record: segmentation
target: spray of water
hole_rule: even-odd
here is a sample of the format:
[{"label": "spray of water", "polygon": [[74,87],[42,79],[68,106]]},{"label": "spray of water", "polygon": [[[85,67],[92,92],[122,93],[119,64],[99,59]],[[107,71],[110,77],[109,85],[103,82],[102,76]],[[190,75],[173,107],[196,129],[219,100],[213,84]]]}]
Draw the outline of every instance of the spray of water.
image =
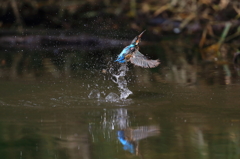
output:
[{"label": "spray of water", "polygon": [[[117,94],[112,92],[108,94],[105,98],[105,101],[108,102],[114,103],[118,103],[122,101],[126,102],[130,102],[130,101],[125,99],[128,97],[131,93],[132,95],[132,91],[129,90],[127,86],[127,80],[125,79],[126,73],[128,70],[127,64],[121,64],[120,69],[119,67],[117,71],[116,72],[112,66],[110,70],[109,71],[110,75],[111,73],[111,80],[118,85],[119,93],[120,91],[120,96]],[[93,99],[98,99],[100,102],[101,95],[100,91],[95,89],[93,90],[92,90],[88,96],[88,98]]]},{"label": "spray of water", "polygon": [[112,78],[112,81],[117,84],[118,84],[118,86],[120,93],[120,99],[125,99],[131,94],[133,93],[128,89],[127,84],[127,80],[125,78],[126,73],[128,70],[127,64],[125,63],[123,64],[121,64],[120,68],[118,70],[117,74],[111,74],[116,78]]}]

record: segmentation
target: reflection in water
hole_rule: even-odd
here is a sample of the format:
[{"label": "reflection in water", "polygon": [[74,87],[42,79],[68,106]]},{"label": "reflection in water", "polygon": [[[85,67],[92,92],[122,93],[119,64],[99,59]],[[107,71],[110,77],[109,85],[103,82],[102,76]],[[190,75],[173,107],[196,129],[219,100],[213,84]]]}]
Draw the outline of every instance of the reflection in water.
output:
[{"label": "reflection in water", "polygon": [[102,124],[102,129],[105,131],[111,131],[117,129],[124,129],[128,127],[129,127],[129,118],[127,109],[121,108],[119,109],[117,109],[109,111],[104,111],[104,115],[103,113],[101,124]]},{"label": "reflection in water", "polygon": [[67,154],[69,159],[81,158],[82,159],[90,159],[90,147],[89,140],[87,131],[82,131],[81,134],[77,133],[73,134],[74,132],[69,131],[67,137],[65,138],[61,138],[61,139],[58,143],[60,148],[59,149],[63,151],[66,151]]},{"label": "reflection in water", "polygon": [[[100,120],[100,122],[98,118],[97,121],[93,123],[89,124],[89,130],[92,135],[92,139],[93,141],[97,141],[99,137],[99,136],[103,135],[106,140],[110,140],[114,141],[116,137],[116,130],[122,129],[126,129],[130,124],[129,117],[127,109],[123,108],[118,108],[120,109],[108,110],[104,109],[104,111],[100,113],[101,112],[97,112],[97,114],[101,115]],[[101,124],[99,126],[97,123],[99,123]]]},{"label": "reflection in water", "polygon": [[[61,113],[57,115],[51,116],[50,111],[43,112],[32,115],[34,111],[30,113],[25,113],[30,110],[22,108],[18,113],[14,113],[14,109],[7,109],[12,110],[12,116],[6,115],[1,114],[0,129],[0,154],[1,158],[8,159],[15,159],[19,158],[26,159],[42,159],[40,158],[49,159],[57,158],[60,159],[75,159],[79,158],[84,159],[90,159],[90,148],[89,139],[87,131],[87,127],[85,124],[81,124],[79,128],[79,123],[75,123],[75,120],[79,122],[80,121],[76,118],[69,117],[68,119],[63,119],[61,118],[66,117],[64,113]],[[14,123],[4,121],[10,121],[13,119]]]},{"label": "reflection in water", "polygon": [[22,60],[23,53],[18,53],[13,57],[12,61],[13,59],[11,69],[9,74],[9,78],[12,80],[17,78],[18,74],[17,76],[17,71],[19,66],[18,66],[20,62],[21,58]]},{"label": "reflection in water", "polygon": [[202,52],[202,50],[198,51],[194,46],[191,46],[191,42],[187,42],[183,40],[177,40],[175,41],[163,41],[161,46],[165,52],[166,57],[165,62],[166,67],[159,71],[162,72],[162,76],[156,75],[156,79],[162,82],[162,78],[167,82],[191,85],[195,85],[199,84],[203,85],[228,84],[234,84],[235,82],[233,79],[236,73],[232,66],[232,55],[238,47],[230,47],[225,45],[221,46],[220,50],[216,50],[212,49],[208,50],[215,55],[219,54],[222,57],[220,58],[215,57],[210,59],[208,58],[199,58],[199,56]]},{"label": "reflection in water", "polygon": [[[46,47],[46,51],[40,50],[33,50],[24,48],[20,50],[15,48],[9,49],[0,48],[1,53],[0,58],[0,78],[14,80],[29,80],[33,81],[39,78],[47,75],[51,78],[67,78],[81,77],[87,79],[95,78],[94,80],[95,84],[102,84],[95,81],[100,81],[109,80],[107,72],[101,74],[100,70],[105,69],[109,61],[113,61],[112,57],[119,50],[115,49],[87,51],[77,50],[63,50],[59,51],[49,50]],[[143,51],[150,55],[154,52],[162,52],[157,56],[165,56],[160,58],[162,59],[162,67],[148,70],[130,66],[133,71],[130,71],[130,76],[134,71],[134,74],[131,78],[131,81],[139,81],[139,85],[151,84],[152,79],[161,82],[175,83],[196,85],[199,84],[203,85],[226,84],[235,83],[236,74],[239,74],[239,69],[235,70],[233,69],[232,60],[232,56],[226,56],[231,54],[236,48],[229,47],[219,50],[222,54],[222,61],[209,61],[199,58],[200,52],[183,40],[174,40],[169,41],[162,41],[160,46],[156,46],[154,45],[142,47]],[[122,64],[116,73],[110,72],[112,79],[118,86],[120,92],[119,99],[126,99],[132,92],[128,89],[127,85],[128,82],[125,75],[128,70],[128,65]],[[237,52],[234,57],[235,68],[238,68],[239,55]],[[231,57],[231,63],[227,62],[229,57]],[[97,90],[101,88],[93,88]],[[86,70],[89,72],[86,75]]]},{"label": "reflection in water", "polygon": [[[156,136],[160,134],[160,130],[159,126],[155,125],[145,126],[140,126],[134,127],[130,126],[131,121],[130,121],[128,113],[128,110],[124,108],[119,108],[121,109],[116,109],[112,111],[104,111],[104,115],[103,113],[101,124],[102,126],[101,130],[105,137],[107,141],[108,140],[114,137],[114,135],[109,135],[113,133],[113,132],[117,134],[118,141],[123,145],[123,149],[130,152],[131,153],[137,155],[139,155],[139,141],[146,138],[153,136]],[[97,137],[92,137],[95,138]]]},{"label": "reflection in water", "polygon": [[239,77],[240,75],[240,52],[236,52],[234,55],[233,60],[234,66],[236,71],[237,71]]},{"label": "reflection in water", "polygon": [[[178,41],[175,43],[163,42],[163,45],[162,45],[166,53],[167,58],[166,65],[167,63],[167,68],[163,69],[163,74],[166,76],[164,77],[166,81],[171,82],[182,84],[196,84],[197,80],[197,54],[195,54],[193,50],[189,50],[193,48],[187,48],[189,47],[185,45],[183,41]],[[174,47],[174,45],[179,45],[179,47]]]},{"label": "reflection in water", "polygon": [[[157,159],[159,158],[178,159],[192,158],[196,159],[211,158],[225,159],[230,158],[239,158],[240,131],[239,100],[239,80],[233,65],[225,63],[219,64],[212,62],[203,62],[198,57],[198,52],[191,46],[186,47],[171,40],[171,44],[147,48],[146,53],[157,52],[163,48],[161,55],[165,54],[167,56],[162,58],[162,67],[149,70],[130,66],[128,74],[129,80],[124,76],[128,69],[124,64],[114,73],[107,74],[99,71],[106,67],[106,61],[114,61],[110,58],[119,50],[110,50],[108,54],[91,51],[87,57],[85,52],[64,50],[57,53],[39,51],[15,50],[2,49],[0,56],[0,110],[0,158],[20,158],[30,159],[35,158],[82,159],[95,158],[129,158],[123,153],[122,144],[126,150],[136,154],[140,154],[145,158]],[[180,86],[171,83],[192,84],[196,89]],[[161,135],[143,140],[150,136],[159,134],[159,128],[153,124],[161,125]],[[135,92],[131,102],[126,101],[131,91]],[[112,77],[119,87],[118,91],[113,81]],[[226,86],[218,84],[227,84],[230,83],[235,84]],[[228,55],[232,50],[228,50]]]},{"label": "reflection in water", "polygon": [[[148,99],[134,98],[134,104],[123,108],[116,107],[115,104],[107,103],[103,103],[99,106],[94,105],[94,101],[86,99],[76,98],[79,90],[75,84],[68,90],[63,90],[68,97],[71,93],[74,98],[67,97],[63,100],[54,99],[50,101],[46,99],[53,98],[53,94],[49,89],[37,94],[32,92],[31,85],[29,84],[24,85],[25,90],[25,96],[15,94],[7,99],[16,101],[16,106],[4,105],[9,102],[4,98],[0,97],[1,110],[0,115],[0,155],[6,158],[18,158],[21,150],[22,157],[27,159],[34,158],[57,158],[61,159],[94,158],[103,158],[107,159],[118,158],[130,158],[129,152],[137,154],[143,158],[149,158],[153,159],[164,158],[173,159],[177,158],[181,159],[190,158],[198,159],[213,158],[239,158],[239,145],[240,141],[239,132],[239,102],[232,99],[238,99],[239,95],[238,86],[228,86],[228,92],[226,92],[225,87],[213,88],[211,92],[204,90],[194,90],[178,87],[178,91],[171,89],[172,93],[166,97]],[[157,126],[150,126],[156,124],[161,126],[161,136],[148,137],[159,133]],[[37,96],[32,103],[26,94],[33,94]],[[42,104],[37,107],[31,106],[43,99]],[[2,89],[12,88],[8,85],[2,85]],[[163,103],[162,100],[169,100],[169,102]],[[172,94],[174,94],[174,100],[171,101]],[[51,105],[58,105],[52,109]],[[147,101],[149,105],[143,104]],[[61,87],[67,83],[62,83]],[[74,88],[77,90],[73,94]],[[58,94],[62,91],[58,89]],[[213,100],[208,98],[213,96]],[[52,102],[47,106],[47,102]],[[184,90],[184,93],[178,93]],[[186,97],[192,97],[187,100]]]},{"label": "reflection in water", "polygon": [[140,126],[136,128],[131,128],[129,127],[125,129],[121,130],[118,131],[118,139],[121,143],[123,145],[123,149],[130,152],[130,153],[134,154],[139,155],[139,141],[143,139],[147,138],[151,136],[155,136],[160,134],[160,130],[158,126],[152,125],[150,126]]}]

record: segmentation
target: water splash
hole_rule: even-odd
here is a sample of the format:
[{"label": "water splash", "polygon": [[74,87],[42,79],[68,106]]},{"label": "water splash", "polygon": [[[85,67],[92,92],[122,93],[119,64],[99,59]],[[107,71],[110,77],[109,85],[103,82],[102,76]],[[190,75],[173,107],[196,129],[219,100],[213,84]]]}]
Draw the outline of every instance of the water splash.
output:
[{"label": "water splash", "polygon": [[96,89],[92,90],[88,96],[88,98],[93,99],[100,99],[100,91],[98,90],[94,90]]},{"label": "water splash", "polygon": [[89,99],[96,99],[101,102],[119,103],[126,105],[131,103],[131,99],[126,99],[131,93],[132,95],[132,91],[129,90],[127,86],[127,80],[125,79],[126,73],[128,70],[127,64],[121,64],[120,69],[119,67],[117,71],[112,67],[111,66],[109,72],[111,75],[111,80],[118,85],[118,90],[119,88],[120,95],[116,94],[117,93],[110,92],[105,98],[101,98],[101,94],[106,95],[105,92],[100,92],[99,90],[95,89],[91,90],[90,94],[88,96]]},{"label": "water splash", "polygon": [[121,64],[121,66],[118,70],[117,74],[111,74],[116,78],[112,78],[112,81],[117,84],[118,84],[118,86],[120,93],[120,99],[126,99],[131,93],[132,95],[132,91],[129,90],[127,86],[127,80],[125,78],[126,73],[128,70],[127,64],[125,63],[123,64]]},{"label": "water splash", "polygon": [[112,93],[112,92],[108,94],[105,98],[106,102],[112,102],[110,103],[115,102],[119,102],[120,100],[119,96],[115,93]]}]

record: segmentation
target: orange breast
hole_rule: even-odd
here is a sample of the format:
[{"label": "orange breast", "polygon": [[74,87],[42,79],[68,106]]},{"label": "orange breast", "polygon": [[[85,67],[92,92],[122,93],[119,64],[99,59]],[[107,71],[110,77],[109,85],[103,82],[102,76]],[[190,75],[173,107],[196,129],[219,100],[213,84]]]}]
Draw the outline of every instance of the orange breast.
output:
[{"label": "orange breast", "polygon": [[125,60],[126,58],[127,60],[131,58],[132,56],[132,54],[129,54],[125,56]]}]

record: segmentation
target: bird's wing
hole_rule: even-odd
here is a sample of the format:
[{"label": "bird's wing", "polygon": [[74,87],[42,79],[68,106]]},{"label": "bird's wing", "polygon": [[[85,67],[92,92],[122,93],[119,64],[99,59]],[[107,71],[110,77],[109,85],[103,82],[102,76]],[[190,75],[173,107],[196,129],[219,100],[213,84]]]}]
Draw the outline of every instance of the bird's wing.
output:
[{"label": "bird's wing", "polygon": [[160,63],[160,61],[158,60],[152,60],[148,59],[142,54],[137,50],[132,54],[132,57],[130,57],[130,62],[134,64],[135,65],[145,68],[152,68],[157,67]]}]

